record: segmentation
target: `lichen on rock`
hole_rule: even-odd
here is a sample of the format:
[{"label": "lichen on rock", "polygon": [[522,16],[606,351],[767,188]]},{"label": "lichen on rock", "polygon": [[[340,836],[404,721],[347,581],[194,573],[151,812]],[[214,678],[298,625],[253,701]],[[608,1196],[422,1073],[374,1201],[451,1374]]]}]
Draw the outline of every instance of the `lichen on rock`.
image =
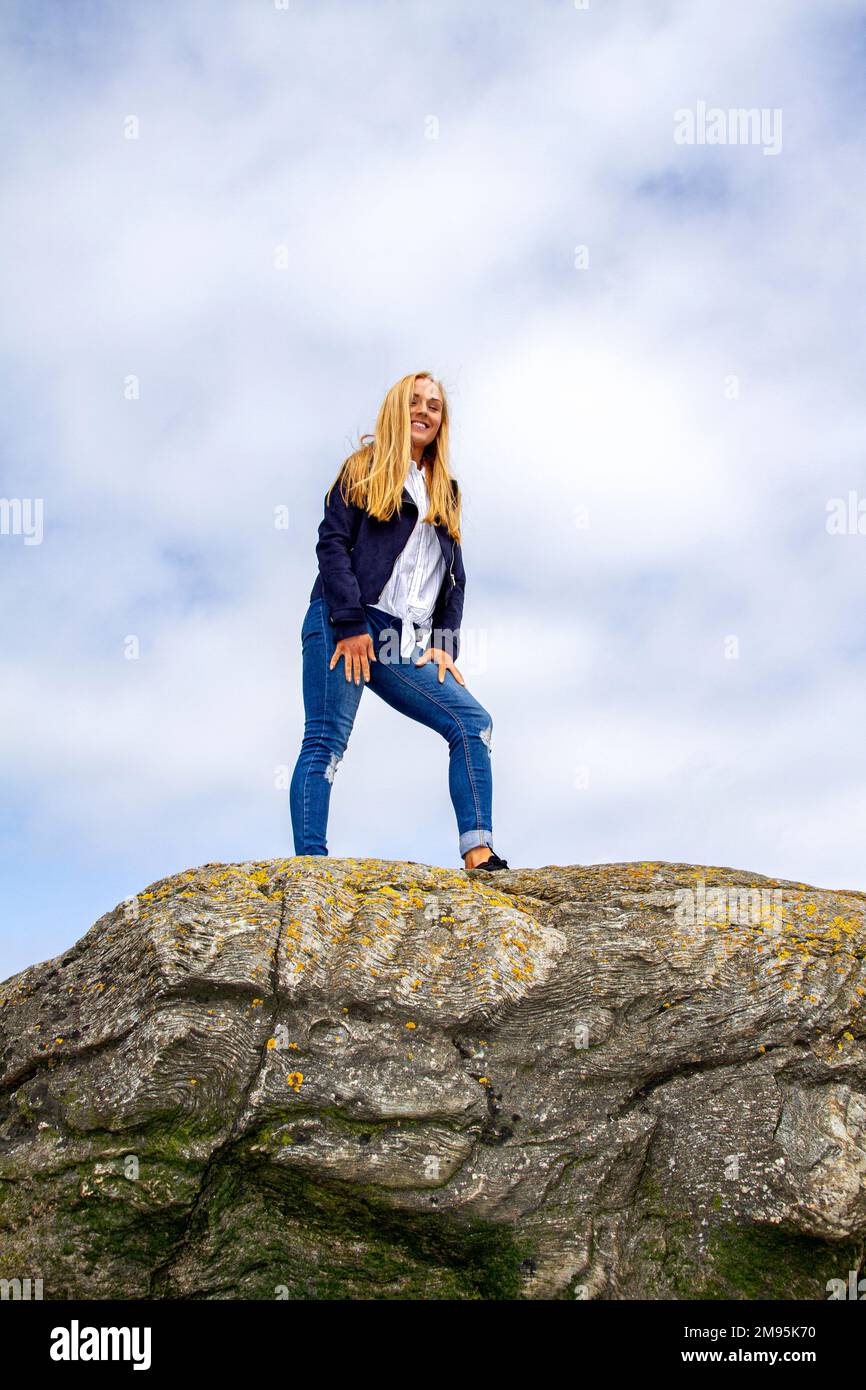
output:
[{"label": "lichen on rock", "polygon": [[866,894],[828,891],[722,868],[660,863],[554,866],[479,876],[400,860],[302,858],[202,867],[161,880],[104,916],[68,951],[0,985],[0,1279],[42,1278],[45,1298],[601,1298],[826,1298],[827,1281],[862,1265],[866,1224]]}]

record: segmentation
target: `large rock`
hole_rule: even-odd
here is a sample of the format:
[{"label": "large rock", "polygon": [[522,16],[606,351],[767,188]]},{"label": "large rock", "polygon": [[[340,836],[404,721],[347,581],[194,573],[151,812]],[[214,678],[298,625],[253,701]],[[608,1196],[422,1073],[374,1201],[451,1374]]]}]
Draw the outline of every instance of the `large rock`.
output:
[{"label": "large rock", "polygon": [[827,1282],[858,1266],[866,1224],[865,894],[826,891],[725,869],[649,863],[510,871],[484,877],[409,862],[297,857],[274,862],[210,865],[162,880],[100,919],[71,950],[0,985],[0,1278],[43,1279],[44,1297],[323,1298],[827,1298]]}]

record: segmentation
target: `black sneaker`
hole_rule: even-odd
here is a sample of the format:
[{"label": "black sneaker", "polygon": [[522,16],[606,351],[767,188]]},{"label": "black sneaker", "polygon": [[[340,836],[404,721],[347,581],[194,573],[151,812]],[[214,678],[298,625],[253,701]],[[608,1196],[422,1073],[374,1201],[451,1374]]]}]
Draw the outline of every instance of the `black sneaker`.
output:
[{"label": "black sneaker", "polygon": [[495,853],[491,851],[491,855],[485,860],[466,872],[473,872],[479,870],[493,871],[498,870],[508,870],[509,866],[506,860],[501,858]]}]

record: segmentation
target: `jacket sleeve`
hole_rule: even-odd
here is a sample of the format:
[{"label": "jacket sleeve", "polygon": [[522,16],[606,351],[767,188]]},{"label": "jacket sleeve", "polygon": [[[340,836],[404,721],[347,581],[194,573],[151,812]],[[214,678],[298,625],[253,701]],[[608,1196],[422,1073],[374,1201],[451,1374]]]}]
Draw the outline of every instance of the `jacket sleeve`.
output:
[{"label": "jacket sleeve", "polygon": [[338,481],[325,498],[324,515],[318,529],[318,540],[316,551],[323,592],[331,623],[337,640],[368,632],[366,613],[351,560],[351,551],[356,540],[363,513],[359,507],[344,502]]},{"label": "jacket sleeve", "polygon": [[466,572],[463,568],[463,547],[458,542],[455,546],[455,583],[445,601],[445,615],[441,621],[446,633],[450,632],[450,648],[446,648],[452,655],[452,660],[456,660],[460,653],[460,625],[463,621],[463,599],[466,592]]},{"label": "jacket sleeve", "polygon": [[[433,646],[445,651],[456,661],[460,650],[460,630],[463,612],[466,579],[461,544],[455,542],[453,566],[454,584],[450,585],[450,575],[446,572],[446,590],[437,603],[433,619],[433,630],[430,641]],[[459,485],[456,479],[452,479],[452,487],[456,499],[460,494]]]},{"label": "jacket sleeve", "polygon": [[[453,569],[455,583],[445,595],[444,601],[439,607],[433,621],[433,630],[430,644],[447,652],[456,662],[460,649],[460,630],[463,612],[466,578],[462,555],[462,546],[456,542]],[[446,584],[450,584],[450,578],[446,571]]]}]

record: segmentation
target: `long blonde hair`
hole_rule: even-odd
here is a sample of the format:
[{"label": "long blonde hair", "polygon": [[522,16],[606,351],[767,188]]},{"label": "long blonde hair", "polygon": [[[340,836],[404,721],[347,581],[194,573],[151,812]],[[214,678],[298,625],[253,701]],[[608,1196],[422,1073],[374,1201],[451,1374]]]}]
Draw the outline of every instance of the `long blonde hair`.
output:
[{"label": "long blonde hair", "polygon": [[344,501],[361,507],[378,520],[388,520],[402,509],[402,494],[411,447],[411,403],[417,380],[426,378],[437,384],[442,400],[441,421],[436,436],[423,454],[430,505],[424,521],[445,525],[450,535],[459,542],[461,498],[457,485],[453,486],[449,464],[449,415],[446,395],[441,383],[427,371],[406,375],[388,390],[379,411],[374,434],[360,435],[360,445],[343,463],[337,476],[328,491],[328,500],[334,486],[339,484]]}]

